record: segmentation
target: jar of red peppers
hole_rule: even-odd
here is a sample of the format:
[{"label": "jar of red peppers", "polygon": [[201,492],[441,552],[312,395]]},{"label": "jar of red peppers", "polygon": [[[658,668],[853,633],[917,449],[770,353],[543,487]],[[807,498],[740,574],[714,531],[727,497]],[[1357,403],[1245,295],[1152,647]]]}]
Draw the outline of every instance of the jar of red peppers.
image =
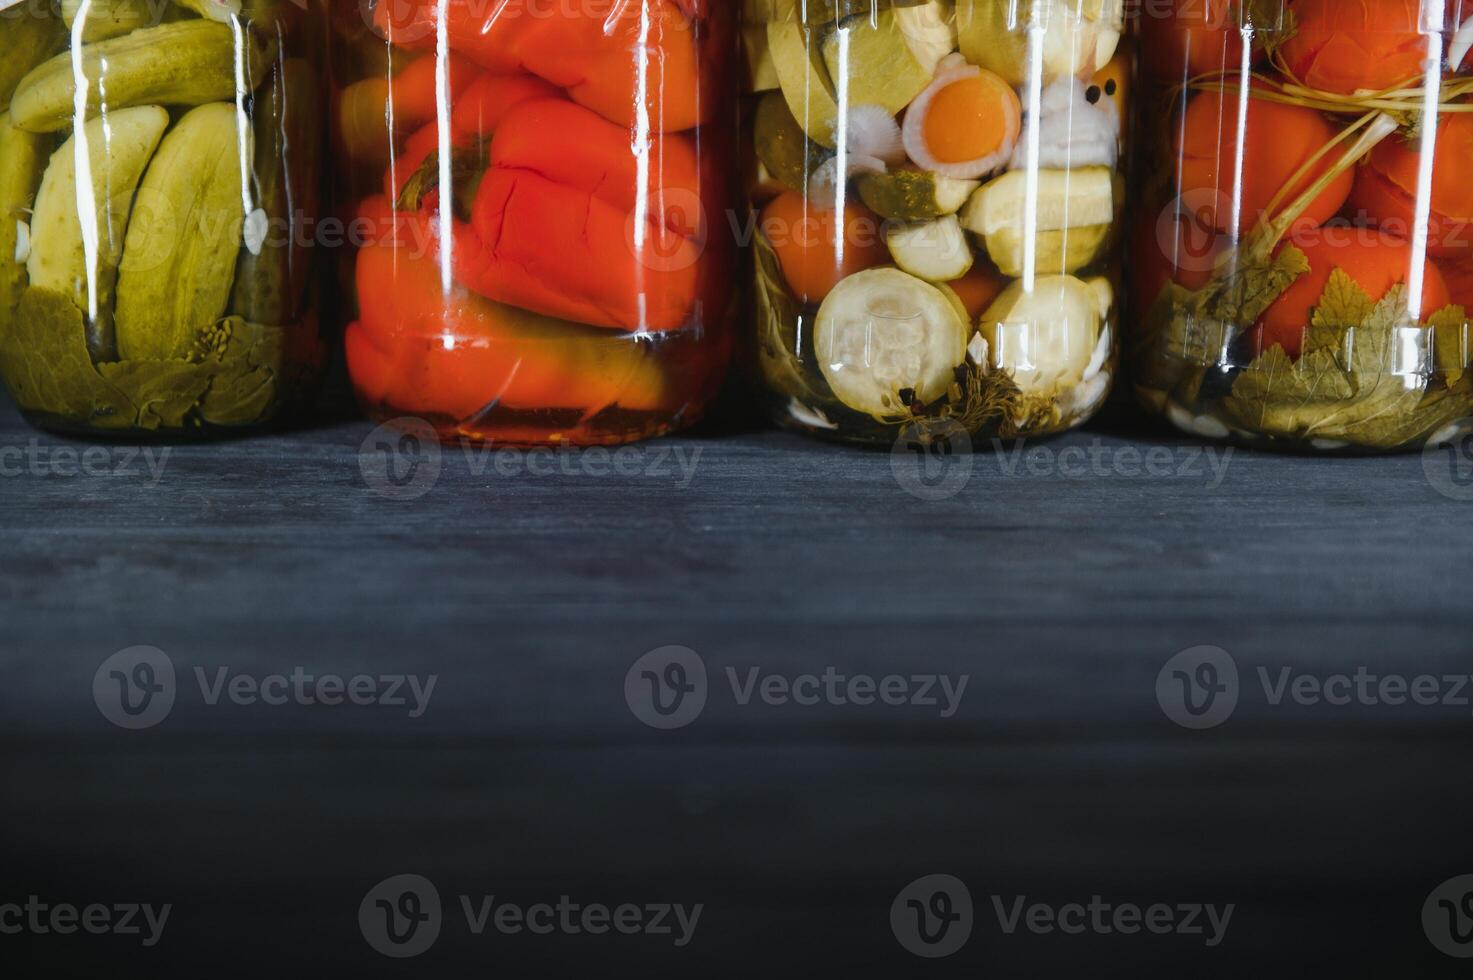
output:
[{"label": "jar of red peppers", "polygon": [[966,436],[1017,437],[1059,432],[1089,419],[1108,395],[1114,370],[1118,317],[1118,250],[1127,128],[1126,96],[1135,61],[1121,0],[743,0],[749,94],[746,116],[756,271],[755,331],[758,359],[772,414],[782,425],[829,438],[885,444]]},{"label": "jar of red peppers", "polygon": [[1141,106],[1147,159],[1133,253],[1136,390],[1143,403],[1191,433],[1267,446],[1365,452],[1414,448],[1453,436],[1473,413],[1469,312],[1473,307],[1473,179],[1473,6],[1454,0],[1173,0],[1145,10],[1142,28],[1147,81]]},{"label": "jar of red peppers", "polygon": [[339,0],[335,13],[336,130],[355,253],[344,275],[349,317],[345,338],[348,367],[360,400],[374,417],[418,416],[445,437],[515,445],[616,443],[663,434],[698,419],[720,380],[728,354],[734,239],[726,224],[733,139],[724,125],[723,87],[731,76],[735,21],[728,4],[704,0]]}]

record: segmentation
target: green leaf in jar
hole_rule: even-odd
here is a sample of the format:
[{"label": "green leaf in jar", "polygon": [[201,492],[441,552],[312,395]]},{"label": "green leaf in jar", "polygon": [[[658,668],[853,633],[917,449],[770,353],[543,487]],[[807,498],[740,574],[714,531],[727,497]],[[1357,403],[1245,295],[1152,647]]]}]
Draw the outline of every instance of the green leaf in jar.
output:
[{"label": "green leaf in jar", "polygon": [[12,324],[0,337],[0,369],[16,402],[25,410],[68,418],[93,420],[132,419],[135,413],[129,398],[98,375],[88,354],[86,325],[81,310],[64,294],[51,290],[31,287],[22,295]]},{"label": "green leaf in jar", "polygon": [[[1223,407],[1245,427],[1272,435],[1348,443],[1367,448],[1393,449],[1420,441],[1448,423],[1473,413],[1473,379],[1462,378],[1448,386],[1430,384],[1415,365],[1400,365],[1396,360],[1410,333],[1418,345],[1432,344],[1434,327],[1421,326],[1409,315],[1405,285],[1394,286],[1381,301],[1373,303],[1362,288],[1337,268],[1318,304],[1304,355],[1295,363],[1276,345],[1252,363],[1238,377]],[[1453,310],[1436,313],[1432,320],[1451,322]]]},{"label": "green leaf in jar", "polygon": [[197,349],[187,358],[106,362],[95,366],[87,350],[85,325],[80,309],[66,296],[55,291],[32,287],[23,294],[12,329],[0,336],[0,370],[18,404],[24,409],[106,429],[140,428],[147,430],[192,428],[203,423],[225,426],[247,426],[266,420],[278,400],[285,363],[288,332],[278,327],[252,324],[231,317],[203,329]]},{"label": "green leaf in jar", "polygon": [[1244,264],[1217,277],[1201,290],[1192,293],[1178,288],[1169,290],[1172,315],[1164,331],[1163,347],[1166,357],[1201,366],[1218,365],[1228,347],[1242,330],[1253,324],[1303,275],[1311,271],[1308,259],[1302,251],[1290,245],[1283,248],[1265,262]]}]

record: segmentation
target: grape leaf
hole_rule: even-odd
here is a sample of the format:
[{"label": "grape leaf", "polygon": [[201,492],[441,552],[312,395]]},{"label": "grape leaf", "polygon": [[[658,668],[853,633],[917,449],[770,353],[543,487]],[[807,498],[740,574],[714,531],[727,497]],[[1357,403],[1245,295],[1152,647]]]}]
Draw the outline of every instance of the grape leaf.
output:
[{"label": "grape leaf", "polygon": [[136,414],[128,397],[96,374],[87,348],[85,318],[69,297],[52,290],[28,288],[21,298],[9,329],[0,338],[0,368],[17,403],[25,410],[67,418],[97,420],[100,425],[115,419],[131,420]]},{"label": "grape leaf", "polygon": [[[1406,285],[1393,287],[1382,300],[1373,304],[1362,288],[1338,268],[1332,275],[1313,317],[1305,354],[1295,363],[1277,345],[1249,365],[1238,377],[1223,407],[1244,426],[1273,435],[1351,443],[1369,448],[1392,449],[1424,439],[1441,426],[1473,412],[1473,378],[1445,386],[1428,387],[1431,331],[1409,316]],[[1434,316],[1451,323],[1452,310]]]},{"label": "grape leaf", "polygon": [[12,329],[0,336],[0,368],[18,404],[24,409],[108,429],[142,428],[148,430],[188,428],[206,422],[221,425],[248,425],[264,420],[276,400],[284,358],[285,330],[230,318],[205,328],[197,351],[188,359],[107,362],[94,366],[86,347],[85,322],[80,310],[63,293],[32,287],[23,294]]}]

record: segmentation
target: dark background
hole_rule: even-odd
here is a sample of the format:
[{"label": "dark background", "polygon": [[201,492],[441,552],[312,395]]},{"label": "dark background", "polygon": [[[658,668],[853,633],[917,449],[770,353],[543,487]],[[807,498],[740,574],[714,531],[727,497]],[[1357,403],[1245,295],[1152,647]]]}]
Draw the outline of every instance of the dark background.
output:
[{"label": "dark background", "polygon": [[[1236,454],[1220,487],[1200,478],[1006,476],[992,452],[977,455],[964,492],[930,503],[903,491],[885,454],[815,444],[730,415],[672,444],[703,453],[689,487],[672,477],[477,475],[459,451],[446,452],[438,485],[413,503],[384,499],[365,483],[358,452],[372,426],[331,409],[306,428],[260,439],[172,449],[163,481],[25,473],[0,482],[0,901],[173,903],[158,947],[117,936],[0,937],[0,974],[185,976],[684,977],[1466,977],[1469,962],[1437,954],[1421,929],[1421,903],[1438,883],[1473,870],[1470,708],[1269,705],[1254,670],[1473,672],[1473,527],[1469,507],[1435,493],[1417,456],[1363,460]],[[188,680],[168,720],[147,731],[117,729],[93,705],[91,679],[107,656],[139,643],[164,649],[180,670],[439,674],[431,708],[417,721],[392,708],[205,705]],[[518,902],[703,902],[705,910],[689,947],[651,936],[469,936],[454,901],[462,892]],[[928,708],[736,705],[720,673],[727,667],[816,673],[831,665],[850,673],[968,673],[969,687],[954,719]],[[1207,950],[1199,937],[1002,934],[989,897],[1086,902],[1095,893],[1115,902],[1237,904],[1224,944]],[[420,958],[394,962],[370,950],[357,926],[358,902],[382,878],[409,871],[432,879],[448,906],[440,941]],[[694,725],[663,733],[638,722],[623,698],[624,674],[642,653],[670,643],[698,650],[712,676],[710,702]],[[1156,701],[1156,676],[1171,655],[1202,643],[1230,650],[1243,675],[1242,701],[1226,725],[1202,732],[1173,725]],[[968,884],[978,915],[970,943],[948,960],[919,960],[891,935],[889,903],[910,880],[947,872]],[[1188,443],[1122,411],[1044,448]],[[57,445],[0,402],[0,446]]]}]

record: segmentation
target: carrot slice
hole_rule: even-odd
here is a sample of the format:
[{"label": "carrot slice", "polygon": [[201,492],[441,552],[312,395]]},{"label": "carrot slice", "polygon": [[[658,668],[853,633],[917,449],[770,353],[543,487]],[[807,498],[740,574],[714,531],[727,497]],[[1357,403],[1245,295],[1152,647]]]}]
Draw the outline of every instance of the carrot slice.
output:
[{"label": "carrot slice", "polygon": [[960,79],[939,90],[931,99],[925,121],[925,136],[927,144],[934,156],[943,163],[961,163],[990,156],[1016,141],[1021,128],[1021,107],[1018,97],[1011,87],[997,75],[986,71]]}]

